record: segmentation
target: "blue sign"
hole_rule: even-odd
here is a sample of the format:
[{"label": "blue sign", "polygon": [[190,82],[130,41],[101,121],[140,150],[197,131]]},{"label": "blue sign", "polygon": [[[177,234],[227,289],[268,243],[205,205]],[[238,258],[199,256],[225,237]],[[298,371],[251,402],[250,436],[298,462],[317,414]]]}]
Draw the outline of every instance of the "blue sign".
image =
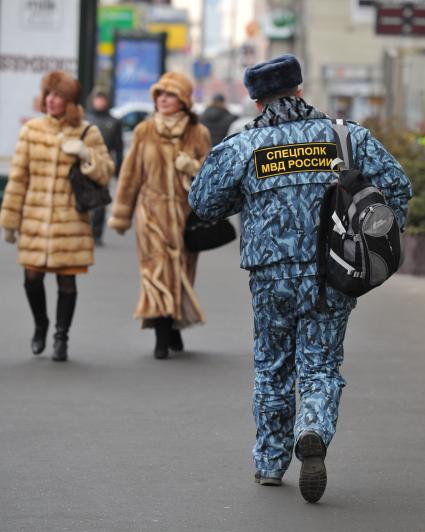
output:
[{"label": "blue sign", "polygon": [[201,79],[209,77],[211,74],[211,63],[207,61],[197,60],[193,63],[193,74],[196,79]]},{"label": "blue sign", "polygon": [[131,102],[151,102],[150,88],[152,84],[156,82],[163,72],[164,60],[164,40],[147,37],[124,37],[117,36],[116,40],[114,64],[114,105],[119,106]]}]

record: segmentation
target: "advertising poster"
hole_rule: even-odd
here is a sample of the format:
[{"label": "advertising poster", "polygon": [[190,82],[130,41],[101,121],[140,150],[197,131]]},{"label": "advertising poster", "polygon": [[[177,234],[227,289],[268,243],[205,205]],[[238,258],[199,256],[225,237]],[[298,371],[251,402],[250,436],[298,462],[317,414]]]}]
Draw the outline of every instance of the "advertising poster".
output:
[{"label": "advertising poster", "polygon": [[114,97],[114,106],[119,106],[133,102],[150,102],[151,98],[149,90],[150,86],[156,81],[164,71],[165,51],[165,35],[139,36],[128,36],[117,34],[116,41],[114,63],[114,77],[113,81]]}]

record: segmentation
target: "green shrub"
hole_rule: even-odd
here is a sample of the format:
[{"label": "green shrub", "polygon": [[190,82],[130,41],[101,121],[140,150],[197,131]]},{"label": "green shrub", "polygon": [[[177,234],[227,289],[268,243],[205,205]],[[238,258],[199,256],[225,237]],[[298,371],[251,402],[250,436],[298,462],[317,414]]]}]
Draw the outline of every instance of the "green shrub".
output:
[{"label": "green shrub", "polygon": [[421,233],[425,233],[425,144],[422,143],[425,137],[419,133],[402,129],[396,122],[389,122],[384,124],[374,119],[366,120],[365,126],[371,129],[372,134],[381,142],[400,163],[411,181],[414,195],[412,199],[409,203],[409,210],[406,231],[413,234]]}]

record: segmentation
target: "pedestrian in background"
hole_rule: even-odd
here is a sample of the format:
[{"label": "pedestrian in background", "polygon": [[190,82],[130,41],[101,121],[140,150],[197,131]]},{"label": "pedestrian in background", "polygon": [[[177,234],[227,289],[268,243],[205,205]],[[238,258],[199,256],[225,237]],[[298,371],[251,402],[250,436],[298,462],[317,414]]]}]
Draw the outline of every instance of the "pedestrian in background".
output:
[{"label": "pedestrian in background", "polygon": [[83,142],[79,138],[89,123],[83,120],[83,109],[79,104],[80,86],[78,81],[65,72],[55,70],[42,78],[40,105],[44,115],[30,120],[22,127],[13,160],[0,214],[0,223],[5,241],[15,243],[19,235],[18,262],[24,266],[24,287],[35,322],[35,332],[31,342],[32,351],[36,356],[44,351],[49,322],[44,284],[45,273],[56,273],[58,291],[53,361],[66,361],[68,354],[67,349],[68,335],[75,309],[77,294],[76,275],[87,272],[88,268],[93,262],[93,241],[88,214],[80,214],[75,207],[75,197],[67,176],[73,163],[78,159],[82,173],[99,184],[106,185],[115,169],[97,126],[90,127]]},{"label": "pedestrian in background", "polygon": [[[255,480],[262,485],[279,485],[294,452],[301,461],[300,492],[308,502],[317,502],[323,494],[326,486],[325,455],[336,429],[340,397],[345,382],[339,371],[343,360],[343,343],[348,317],[357,300],[327,286],[327,309],[319,311],[316,257],[316,237],[321,201],[329,185],[335,178],[328,159],[319,160],[315,154],[327,144],[335,142],[331,119],[303,100],[299,86],[302,81],[301,66],[293,55],[287,54],[245,70],[244,82],[251,98],[257,101],[261,113],[240,133],[228,139],[213,149],[193,183],[189,201],[196,213],[204,219],[218,219],[242,211],[241,266],[249,271],[254,315],[254,354],[255,376],[253,406],[257,435],[253,456],[256,468]],[[402,167],[366,129],[350,121],[349,125],[355,166],[379,188],[394,211],[400,228],[405,227],[408,200],[413,192]],[[299,410],[296,417],[295,382],[298,377],[300,399]],[[265,164],[255,164],[256,156],[264,158]]]},{"label": "pedestrian in background", "polygon": [[229,136],[241,132],[247,124],[253,120],[259,113],[256,104],[252,99],[247,96],[242,105],[242,111],[241,116],[231,123],[226,135]]},{"label": "pedestrian in background", "polygon": [[157,83],[152,86],[151,92],[155,105],[154,115],[136,127],[131,148],[124,159],[108,225],[123,234],[131,226],[133,214],[136,213],[136,227],[141,283],[140,297],[133,317],[142,319],[142,327],[154,327],[156,335],[155,358],[167,358],[170,349],[181,352],[183,346],[180,329],[205,320],[193,288],[197,259],[197,255],[185,249],[183,234],[190,209],[187,198],[192,178],[199,169],[210,148],[210,136],[208,130],[198,122],[196,115],[192,111],[192,84],[185,75],[175,72],[170,72],[163,75]]},{"label": "pedestrian in background", "polygon": [[[98,127],[102,135],[104,141],[115,163],[116,175],[118,175],[121,167],[123,155],[123,149],[122,128],[120,120],[112,116],[110,112],[110,101],[107,89],[100,87],[96,87],[92,92],[89,98],[89,103],[86,115],[87,120]],[[93,235],[95,244],[99,246],[103,245],[102,239],[104,230],[106,211],[106,207],[102,206],[94,209],[90,212]]]},{"label": "pedestrian in background", "polygon": [[200,121],[207,127],[210,132],[212,145],[214,146],[221,142],[227,134],[230,124],[237,119],[237,116],[233,115],[226,107],[225,97],[219,93],[213,96],[209,105],[200,117]]}]

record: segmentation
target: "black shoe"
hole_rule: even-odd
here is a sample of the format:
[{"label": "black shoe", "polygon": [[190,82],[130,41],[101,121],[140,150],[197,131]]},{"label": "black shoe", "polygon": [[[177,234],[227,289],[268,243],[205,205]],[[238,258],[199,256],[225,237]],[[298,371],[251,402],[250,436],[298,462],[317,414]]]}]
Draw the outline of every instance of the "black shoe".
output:
[{"label": "black shoe", "polygon": [[32,337],[31,344],[31,348],[33,355],[37,355],[41,354],[44,350],[46,345],[46,339],[49,323],[48,319],[47,322],[41,325],[36,325],[34,336]]},{"label": "black shoe", "polygon": [[60,333],[56,333],[54,340],[54,352],[52,358],[53,361],[57,361],[62,362],[67,361],[68,357],[68,349],[67,351],[68,343],[68,339],[67,334]]},{"label": "black shoe", "polygon": [[301,460],[302,464],[300,473],[299,484],[300,491],[303,497],[307,502],[314,503],[320,500],[326,489],[327,479],[326,469],[324,461],[326,449],[319,435],[311,430],[303,433],[297,444],[297,457]]},{"label": "black shoe", "polygon": [[155,347],[154,352],[154,357],[157,359],[164,359],[168,358],[169,354],[169,351],[167,347]]},{"label": "black shoe", "polygon": [[184,347],[181,334],[179,330],[177,329],[171,329],[171,330],[169,334],[169,347],[174,351],[180,352],[183,351]]},{"label": "black shoe", "polygon": [[263,477],[259,471],[256,471],[254,478],[255,482],[261,484],[259,485],[272,486],[281,486],[282,482],[281,478],[277,477]]}]

